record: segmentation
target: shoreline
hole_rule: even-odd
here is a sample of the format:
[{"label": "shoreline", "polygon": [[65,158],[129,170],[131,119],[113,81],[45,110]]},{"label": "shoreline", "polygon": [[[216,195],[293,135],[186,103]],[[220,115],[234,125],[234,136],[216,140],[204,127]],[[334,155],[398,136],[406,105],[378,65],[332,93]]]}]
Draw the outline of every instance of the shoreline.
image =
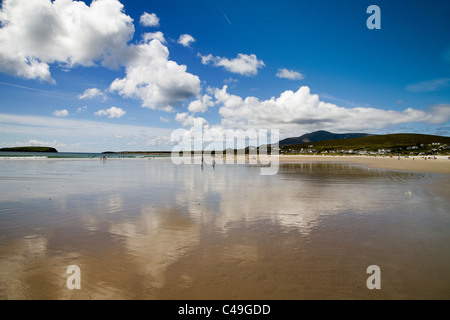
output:
[{"label": "shoreline", "polygon": [[[357,155],[350,155],[346,156],[338,155],[278,155],[280,156],[258,156],[258,164],[269,164],[279,162],[280,164],[285,163],[325,162],[341,162],[351,163],[373,168],[402,171],[446,174],[450,174],[450,160],[448,156],[428,156],[406,157],[373,156]],[[49,158],[42,156],[37,156],[33,157],[0,157],[0,161],[98,161],[102,159],[98,158]],[[158,160],[171,158],[168,156],[161,156],[149,157],[140,156],[136,157],[114,158],[107,158],[107,161],[122,160]],[[232,164],[251,164],[248,155],[244,157],[234,155]],[[217,164],[226,163],[225,158],[217,157]],[[211,159],[207,159],[206,164],[210,164]],[[199,156],[194,156],[191,158],[196,158]],[[278,157],[278,160],[273,158]],[[257,161],[253,158],[252,161]]]},{"label": "shoreline", "polygon": [[[235,155],[231,158],[233,163],[242,164],[267,164],[272,165],[277,162],[281,164],[286,163],[328,162],[343,163],[341,162],[351,163],[373,168],[389,170],[445,174],[450,174],[450,157],[446,156],[431,156],[399,157],[381,156],[351,155],[346,156],[338,155],[280,155],[276,156],[265,155],[256,157],[247,155]],[[231,159],[225,157],[216,157],[216,164],[226,163],[227,159]],[[205,160],[206,164],[211,164],[211,160],[209,156]]]}]

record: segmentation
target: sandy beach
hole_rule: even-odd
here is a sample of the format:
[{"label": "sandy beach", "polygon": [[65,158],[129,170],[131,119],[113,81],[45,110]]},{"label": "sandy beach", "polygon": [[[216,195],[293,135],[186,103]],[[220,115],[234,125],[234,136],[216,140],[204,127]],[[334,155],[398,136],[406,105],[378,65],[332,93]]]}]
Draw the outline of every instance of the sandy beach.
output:
[{"label": "sandy beach", "polygon": [[[96,160],[3,160],[0,172],[0,268],[0,299],[171,299],[449,299],[448,280],[450,273],[449,175],[420,172],[426,169],[448,168],[447,160],[401,159],[358,157],[319,157],[281,156],[277,175],[262,175],[259,165],[174,165],[170,159]],[[382,290],[368,290],[366,268],[374,264],[381,268]],[[66,285],[67,267],[77,265],[81,271],[81,290],[70,290]],[[395,170],[367,170],[367,166],[393,166],[398,163],[405,166]],[[406,171],[405,165],[411,165],[416,172]],[[418,167],[419,160],[430,167]]]},{"label": "sandy beach", "polygon": [[369,167],[392,170],[396,170],[414,172],[425,172],[445,174],[450,174],[450,159],[445,156],[436,156],[436,160],[432,157],[425,160],[425,157],[412,157],[406,158],[402,157],[398,158],[398,157],[363,156],[331,156],[285,155],[280,155],[279,158],[280,163],[295,162],[346,162],[358,164]]},{"label": "sandy beach", "polygon": [[[309,155],[281,155],[277,156],[258,156],[258,163],[273,164],[277,161],[280,163],[293,163],[320,162],[351,163],[367,167],[390,170],[413,172],[422,172],[444,174],[450,174],[450,160],[448,156],[426,156],[407,157],[373,156],[363,156],[355,155],[343,156]],[[252,163],[248,156],[234,156],[234,162],[243,164],[246,163]],[[250,156],[256,164],[256,157]],[[221,160],[225,163],[228,160]]]}]

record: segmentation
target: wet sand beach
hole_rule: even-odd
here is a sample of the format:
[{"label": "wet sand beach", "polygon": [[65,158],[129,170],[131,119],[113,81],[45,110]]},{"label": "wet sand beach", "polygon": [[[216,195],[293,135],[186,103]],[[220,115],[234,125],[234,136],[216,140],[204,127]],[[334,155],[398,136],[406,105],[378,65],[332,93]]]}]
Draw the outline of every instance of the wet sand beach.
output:
[{"label": "wet sand beach", "polygon": [[[450,180],[448,174],[429,172],[415,164],[420,161],[445,167],[444,160],[414,159],[415,171],[393,167],[395,163],[410,164],[410,159],[366,159],[362,160],[281,157],[278,174],[263,176],[258,166],[238,165],[174,165],[170,159],[96,160],[36,160],[2,161],[0,171],[0,299],[284,299],[450,299]],[[381,271],[381,290],[369,290],[366,285],[369,265],[378,265]],[[78,265],[81,271],[81,290],[71,290],[66,287],[69,265]],[[390,169],[376,168],[380,164]]]},{"label": "wet sand beach", "polygon": [[330,162],[348,162],[376,168],[405,171],[422,172],[429,172],[446,174],[450,174],[450,159],[446,156],[412,156],[408,157],[370,156],[325,156],[321,155],[317,156],[299,155],[279,155],[279,161],[282,162]]}]

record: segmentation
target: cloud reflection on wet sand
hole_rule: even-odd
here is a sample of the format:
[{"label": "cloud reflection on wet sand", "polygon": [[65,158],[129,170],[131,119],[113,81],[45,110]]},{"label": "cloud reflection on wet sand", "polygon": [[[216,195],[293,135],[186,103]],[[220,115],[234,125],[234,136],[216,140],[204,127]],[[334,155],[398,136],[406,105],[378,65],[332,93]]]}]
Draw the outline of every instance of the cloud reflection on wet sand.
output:
[{"label": "cloud reflection on wet sand", "polygon": [[[240,165],[222,165],[215,168],[195,166],[173,166],[169,160],[143,161],[111,161],[104,165],[88,161],[78,162],[72,166],[58,162],[7,164],[10,168],[0,173],[3,179],[2,195],[0,199],[0,298],[8,299],[254,299],[449,298],[447,289],[442,279],[449,276],[450,249],[449,227],[448,176],[377,170],[339,163],[321,163],[283,164],[276,176],[260,176],[259,168]],[[383,273],[383,289],[378,292],[366,289],[366,267],[378,263]],[[80,266],[82,274],[82,289],[71,291],[66,288],[66,267],[73,264]]]}]

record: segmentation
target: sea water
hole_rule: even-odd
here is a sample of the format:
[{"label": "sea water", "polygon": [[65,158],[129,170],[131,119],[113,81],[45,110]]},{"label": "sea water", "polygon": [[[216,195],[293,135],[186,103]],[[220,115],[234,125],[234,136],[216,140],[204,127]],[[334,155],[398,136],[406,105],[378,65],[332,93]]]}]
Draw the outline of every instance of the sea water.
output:
[{"label": "sea water", "polygon": [[144,158],[167,157],[171,154],[165,155],[156,154],[134,153],[86,153],[64,152],[57,152],[53,153],[49,152],[8,152],[2,151],[0,154],[0,160],[19,160],[26,159],[24,160],[51,159],[89,159],[110,158],[114,159],[121,158]]}]

